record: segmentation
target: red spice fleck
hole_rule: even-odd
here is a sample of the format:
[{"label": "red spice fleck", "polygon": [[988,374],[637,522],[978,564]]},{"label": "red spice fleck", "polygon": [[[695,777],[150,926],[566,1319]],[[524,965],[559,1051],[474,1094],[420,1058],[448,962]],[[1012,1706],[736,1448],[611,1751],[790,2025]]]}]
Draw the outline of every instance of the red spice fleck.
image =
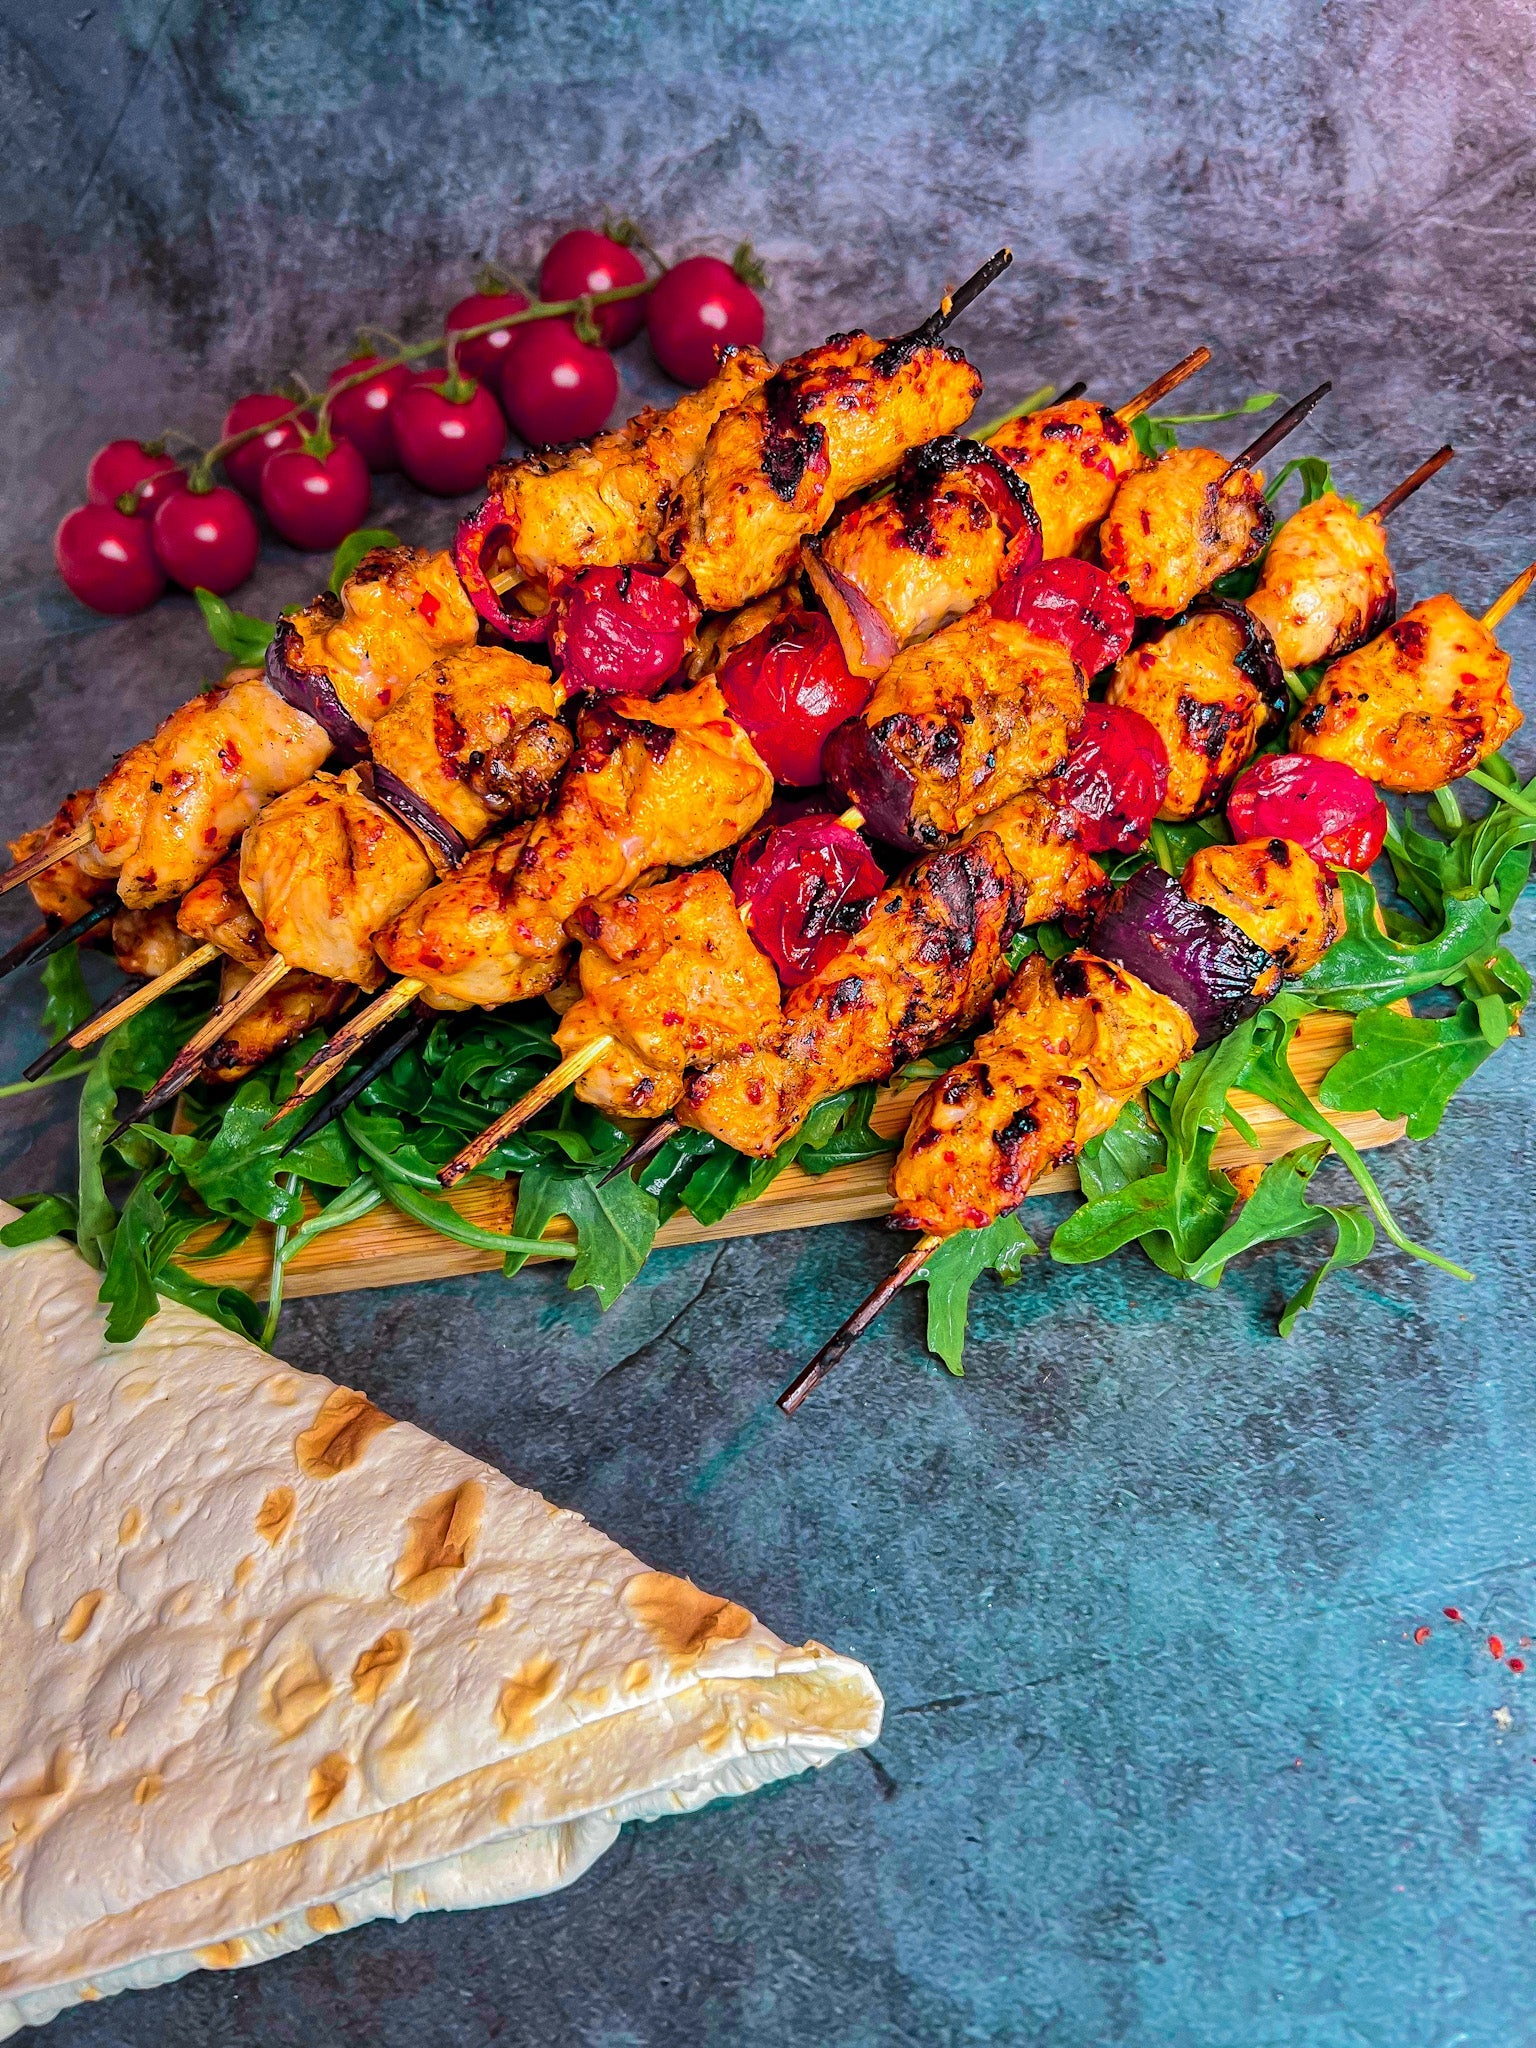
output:
[{"label": "red spice fleck", "polygon": [[418,608],[422,616],[429,627],[433,625],[440,608],[440,600],[429,592],[422,596]]},{"label": "red spice fleck", "polygon": [[1454,1622],[1460,1622],[1463,1618],[1459,1610],[1454,1607],[1445,1607],[1442,1611],[1446,1618]]},{"label": "red spice fleck", "polygon": [[1432,1631],[1428,1625],[1420,1625],[1414,1632],[1413,1641],[1421,1645],[1430,1638]]},{"label": "red spice fleck", "polygon": [[1504,1646],[1501,1638],[1496,1635],[1490,1635],[1487,1639],[1487,1647],[1490,1655],[1497,1659],[1502,1658]]},{"label": "red spice fleck", "polygon": [[1525,1661],[1518,1657],[1512,1656],[1507,1661],[1508,1668],[1511,1672],[1520,1673],[1525,1670]]},{"label": "red spice fleck", "polygon": [[662,1016],[662,1023],[668,1027],[675,1027],[683,1022],[681,1014],[668,1009]]}]

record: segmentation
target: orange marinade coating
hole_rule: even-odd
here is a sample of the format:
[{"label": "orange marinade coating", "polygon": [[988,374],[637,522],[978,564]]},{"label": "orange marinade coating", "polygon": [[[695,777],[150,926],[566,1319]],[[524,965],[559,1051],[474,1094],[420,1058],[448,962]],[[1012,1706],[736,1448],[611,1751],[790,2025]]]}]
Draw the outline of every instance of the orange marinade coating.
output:
[{"label": "orange marinade coating", "polygon": [[1117,419],[1112,408],[1085,398],[1053,406],[1006,423],[986,444],[1027,483],[1041,524],[1043,552],[1047,559],[1076,555],[1089,549],[1124,477],[1147,466],[1131,428]]},{"label": "orange marinade coating", "polygon": [[1099,532],[1100,557],[1106,572],[1122,586],[1139,616],[1173,618],[1221,576],[1256,559],[1272,533],[1273,518],[1263,493],[1261,472],[1231,465],[1228,458],[1206,448],[1174,449],[1150,466],[1136,471],[1121,484]]}]

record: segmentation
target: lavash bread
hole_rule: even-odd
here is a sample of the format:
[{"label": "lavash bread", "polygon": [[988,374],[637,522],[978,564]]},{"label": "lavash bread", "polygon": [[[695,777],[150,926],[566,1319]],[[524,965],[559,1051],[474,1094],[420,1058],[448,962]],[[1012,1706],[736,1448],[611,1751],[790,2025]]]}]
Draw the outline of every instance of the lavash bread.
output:
[{"label": "lavash bread", "polygon": [[791,1774],[876,1738],[882,1700],[866,1669],[813,1643],[791,1650],[741,1607],[647,1567],[585,1522],[324,1378],[296,1371],[191,1311],[168,1303],[131,1344],[105,1344],[97,1274],[59,1239],[0,1254],[0,2038],[80,2000],[273,1956],[371,1918],[529,1898],[572,1882],[612,1843],[622,1821],[678,1813]]}]

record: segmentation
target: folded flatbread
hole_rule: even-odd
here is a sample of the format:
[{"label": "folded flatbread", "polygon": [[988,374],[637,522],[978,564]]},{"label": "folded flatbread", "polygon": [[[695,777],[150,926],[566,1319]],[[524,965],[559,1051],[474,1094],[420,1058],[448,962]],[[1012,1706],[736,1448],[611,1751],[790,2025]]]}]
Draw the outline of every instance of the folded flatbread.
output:
[{"label": "folded flatbread", "polygon": [[866,1669],[815,1644],[790,1649],[741,1607],[642,1563],[583,1521],[326,1379],[294,1370],[193,1312],[168,1303],[131,1344],[106,1344],[96,1276],[67,1244],[52,1240],[0,1256],[0,2038],[80,2000],[264,1959],[372,1918],[525,1899],[571,1882],[610,1845],[623,1821],[684,1812],[826,1761],[877,1736],[882,1700]]}]

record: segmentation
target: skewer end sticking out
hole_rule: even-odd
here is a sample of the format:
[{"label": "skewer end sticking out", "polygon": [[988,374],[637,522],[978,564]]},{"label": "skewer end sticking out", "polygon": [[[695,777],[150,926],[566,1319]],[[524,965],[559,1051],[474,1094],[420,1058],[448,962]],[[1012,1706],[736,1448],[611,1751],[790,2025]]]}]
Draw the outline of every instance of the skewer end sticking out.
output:
[{"label": "skewer end sticking out", "polygon": [[56,954],[113,915],[119,906],[115,898],[109,898],[64,927],[52,930],[47,924],[0,957],[0,980],[20,969]]},{"label": "skewer end sticking out", "polygon": [[914,1277],[942,1241],[938,1234],[927,1234],[906,1254],[778,1398],[777,1405],[786,1416],[793,1415],[811,1393],[841,1360],[904,1284]]},{"label": "skewer end sticking out", "polygon": [[210,1052],[236,1021],[258,1006],[289,970],[283,955],[275,953],[227,1002],[217,1009],[188,1040],[156,1085],[145,1095],[134,1117],[119,1125],[119,1131],[126,1130],[131,1122],[142,1120],[183,1091],[198,1076]]},{"label": "skewer end sticking out", "polygon": [[543,1108],[614,1046],[609,1034],[601,1034],[575,1049],[437,1173],[443,1189],[450,1189],[485,1162],[495,1148]]},{"label": "skewer end sticking out", "polygon": [[1532,562],[1508,587],[1484,613],[1482,623],[1490,631],[1494,630],[1525,597],[1536,582],[1536,562]]},{"label": "skewer end sticking out", "polygon": [[1251,468],[1305,421],[1316,406],[1332,389],[1331,379],[1325,381],[1290,407],[1228,465],[1223,480],[1240,468]]},{"label": "skewer end sticking out", "polygon": [[292,1095],[274,1111],[263,1128],[271,1129],[325,1088],[372,1035],[412,1003],[426,985],[414,977],[401,977],[362,1011],[349,1018],[301,1069]]},{"label": "skewer end sticking out", "polygon": [[1456,450],[1449,444],[1445,444],[1385,495],[1368,516],[1384,520],[1453,459]]},{"label": "skewer end sticking out", "polygon": [[92,843],[94,838],[93,828],[87,823],[62,839],[47,847],[0,875],[0,896],[4,894]]},{"label": "skewer end sticking out", "polygon": [[1127,403],[1116,409],[1115,418],[1126,426],[1207,365],[1211,359],[1211,350],[1202,344],[1155,379]]},{"label": "skewer end sticking out", "polygon": [[678,1119],[672,1115],[661,1119],[647,1132],[634,1143],[620,1160],[599,1179],[597,1186],[605,1186],[623,1174],[630,1173],[653,1157],[681,1127]]}]

